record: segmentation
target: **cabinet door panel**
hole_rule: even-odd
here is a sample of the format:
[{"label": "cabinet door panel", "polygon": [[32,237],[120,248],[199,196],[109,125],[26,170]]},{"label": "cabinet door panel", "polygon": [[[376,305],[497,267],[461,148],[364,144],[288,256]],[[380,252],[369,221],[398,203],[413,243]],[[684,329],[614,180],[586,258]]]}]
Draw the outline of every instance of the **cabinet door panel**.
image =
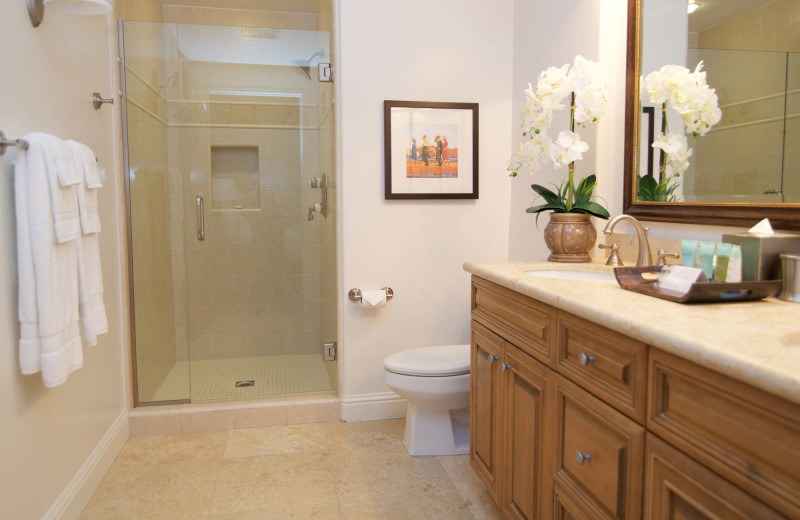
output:
[{"label": "cabinet door panel", "polygon": [[547,419],[554,383],[553,372],[511,344],[506,343],[504,361],[507,368],[504,374],[505,424],[505,451],[503,477],[502,509],[508,519],[527,520],[550,517],[549,506],[552,493],[552,471],[547,448],[552,442]]},{"label": "cabinet door panel", "polygon": [[586,508],[601,512],[604,518],[635,519],[640,518],[644,443],[644,429],[634,422],[564,378],[557,376],[555,419],[556,480],[574,496],[580,497],[580,501],[586,503]]},{"label": "cabinet door panel", "polygon": [[647,434],[645,482],[645,518],[672,520],[775,520],[785,518],[751,496],[651,434]]},{"label": "cabinet door panel", "polygon": [[498,502],[498,475],[502,444],[501,439],[502,423],[500,367],[504,340],[473,320],[472,325],[471,354],[470,418],[470,462],[494,500]]}]

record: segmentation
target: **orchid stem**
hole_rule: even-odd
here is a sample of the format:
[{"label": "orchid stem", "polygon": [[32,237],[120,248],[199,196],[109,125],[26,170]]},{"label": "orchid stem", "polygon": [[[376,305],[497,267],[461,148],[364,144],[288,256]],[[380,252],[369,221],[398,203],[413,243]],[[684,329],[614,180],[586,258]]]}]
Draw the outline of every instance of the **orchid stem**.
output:
[{"label": "orchid stem", "polygon": [[[567,212],[571,212],[574,201],[574,182],[575,162],[573,161],[569,163],[569,174],[567,184],[567,195],[566,206]],[[570,95],[570,131],[574,133],[575,127],[575,120],[574,116],[575,108],[575,92],[573,91]]]}]

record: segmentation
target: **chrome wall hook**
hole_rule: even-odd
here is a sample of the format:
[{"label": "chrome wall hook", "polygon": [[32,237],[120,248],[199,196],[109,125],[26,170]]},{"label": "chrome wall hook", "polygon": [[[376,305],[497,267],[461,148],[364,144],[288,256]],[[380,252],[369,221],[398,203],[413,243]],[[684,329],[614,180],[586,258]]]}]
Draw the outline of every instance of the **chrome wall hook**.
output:
[{"label": "chrome wall hook", "polygon": [[106,103],[114,105],[114,98],[103,98],[99,92],[94,92],[92,95],[92,99],[93,105],[95,109],[100,109]]}]

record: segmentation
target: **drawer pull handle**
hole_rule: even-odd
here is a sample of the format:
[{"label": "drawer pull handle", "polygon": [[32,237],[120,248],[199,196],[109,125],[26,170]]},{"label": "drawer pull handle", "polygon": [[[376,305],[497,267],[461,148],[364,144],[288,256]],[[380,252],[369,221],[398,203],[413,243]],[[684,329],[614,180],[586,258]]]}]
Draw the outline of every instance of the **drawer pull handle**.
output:
[{"label": "drawer pull handle", "polygon": [[501,367],[503,372],[505,372],[513,367],[511,366],[513,365],[509,364],[501,363]]},{"label": "drawer pull handle", "polygon": [[577,451],[576,456],[576,460],[578,465],[582,465],[586,462],[590,462],[592,459],[591,455],[587,453],[587,454],[582,453],[581,451]]},{"label": "drawer pull handle", "polygon": [[596,359],[594,355],[588,355],[584,353],[580,353],[578,357],[579,362],[581,366],[586,366],[590,363],[591,363],[595,362],[595,358]]},{"label": "drawer pull handle", "polygon": [[492,363],[498,359],[498,355],[488,354],[488,360],[491,364]]}]

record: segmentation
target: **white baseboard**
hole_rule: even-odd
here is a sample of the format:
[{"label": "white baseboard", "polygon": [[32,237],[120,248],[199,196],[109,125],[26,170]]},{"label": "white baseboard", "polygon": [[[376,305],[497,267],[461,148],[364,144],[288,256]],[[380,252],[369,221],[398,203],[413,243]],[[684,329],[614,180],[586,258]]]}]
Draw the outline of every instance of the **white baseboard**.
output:
[{"label": "white baseboard", "polygon": [[85,506],[126,442],[129,437],[127,410],[123,410],[110,427],[83,464],[41,520],[72,520],[77,519]]},{"label": "white baseboard", "polygon": [[375,394],[364,394],[341,397],[341,420],[347,422],[352,422],[382,420],[398,418],[405,418],[407,409],[407,401],[396,394],[392,392],[384,392]]}]

